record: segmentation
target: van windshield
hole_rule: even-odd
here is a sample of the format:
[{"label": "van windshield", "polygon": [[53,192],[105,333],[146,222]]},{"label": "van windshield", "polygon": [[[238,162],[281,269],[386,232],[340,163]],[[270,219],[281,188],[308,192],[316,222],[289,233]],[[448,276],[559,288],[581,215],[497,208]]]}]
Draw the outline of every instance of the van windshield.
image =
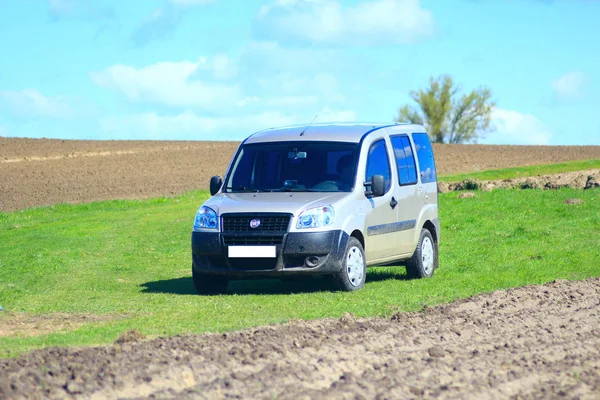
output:
[{"label": "van windshield", "polygon": [[307,192],[311,191],[320,192],[349,192],[353,189],[355,180],[358,155],[358,144],[354,143],[334,142],[304,142],[283,142],[248,144],[243,146],[233,162],[231,170],[227,177],[224,191],[232,193],[239,192],[277,192],[282,191]]}]

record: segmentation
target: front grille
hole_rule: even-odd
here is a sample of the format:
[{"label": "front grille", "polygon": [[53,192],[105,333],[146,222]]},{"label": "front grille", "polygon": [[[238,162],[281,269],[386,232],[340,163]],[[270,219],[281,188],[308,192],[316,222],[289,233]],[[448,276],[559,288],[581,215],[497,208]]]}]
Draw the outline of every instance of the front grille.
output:
[{"label": "front grille", "polygon": [[256,235],[251,236],[243,235],[223,235],[224,245],[278,245],[282,244],[283,239],[283,235],[275,235],[277,236],[269,235],[270,236]]},{"label": "front grille", "polygon": [[277,259],[271,258],[265,258],[267,259],[259,258],[251,258],[249,259],[229,259],[229,263],[232,268],[238,270],[250,271],[265,270],[272,270],[276,268],[277,264]]},{"label": "front grille", "polygon": [[[222,219],[223,233],[250,232],[256,232],[283,233],[287,232],[291,214],[264,213],[260,214],[250,213],[241,213],[237,214],[223,214]],[[250,225],[252,220],[259,220],[260,224],[253,229]]]}]

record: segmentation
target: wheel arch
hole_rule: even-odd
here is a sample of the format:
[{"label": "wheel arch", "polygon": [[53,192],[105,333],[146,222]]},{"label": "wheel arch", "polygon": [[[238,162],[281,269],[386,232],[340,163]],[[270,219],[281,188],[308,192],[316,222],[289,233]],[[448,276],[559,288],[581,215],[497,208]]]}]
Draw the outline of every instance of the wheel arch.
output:
[{"label": "wheel arch", "polygon": [[436,226],[429,220],[428,220],[424,223],[423,228],[426,228],[431,234],[436,244],[438,244],[438,234]]},{"label": "wheel arch", "polygon": [[360,243],[363,248],[364,251],[366,251],[365,246],[365,241],[364,236],[360,230],[356,229],[350,234],[351,237],[355,237]]}]

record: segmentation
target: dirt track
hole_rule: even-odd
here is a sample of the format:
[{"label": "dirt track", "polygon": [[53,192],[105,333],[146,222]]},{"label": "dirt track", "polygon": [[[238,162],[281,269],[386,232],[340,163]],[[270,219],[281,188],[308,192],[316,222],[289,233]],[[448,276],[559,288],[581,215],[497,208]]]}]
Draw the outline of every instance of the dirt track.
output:
[{"label": "dirt track", "polygon": [[[176,195],[194,189],[206,189],[211,176],[223,174],[231,157],[238,146],[236,142],[82,141],[0,138],[0,211],[9,211],[64,202],[84,202],[113,199],[145,198]],[[580,159],[600,159],[600,146],[570,147],[526,146],[444,145],[435,145],[436,160],[440,174],[507,167],[561,162]]]},{"label": "dirt track", "polygon": [[231,333],[173,337],[144,342],[127,342],[106,347],[75,349],[49,348],[0,362],[0,398],[63,398],[75,395],[79,398],[192,398],[281,398],[285,399],[344,398],[537,398],[569,398],[600,399],[600,279],[575,282],[560,281],[543,286],[532,286],[487,294],[452,304],[426,309],[418,313],[398,313],[390,319],[357,319],[347,315],[338,320],[298,322]]}]

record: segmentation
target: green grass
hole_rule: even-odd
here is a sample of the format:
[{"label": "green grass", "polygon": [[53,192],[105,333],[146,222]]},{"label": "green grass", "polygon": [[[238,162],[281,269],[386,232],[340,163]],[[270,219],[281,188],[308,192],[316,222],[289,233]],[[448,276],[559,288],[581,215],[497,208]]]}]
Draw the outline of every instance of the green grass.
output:
[{"label": "green grass", "polygon": [[438,179],[443,182],[459,182],[466,179],[489,180],[496,180],[535,176],[539,175],[554,174],[566,172],[581,171],[591,169],[596,169],[600,168],[600,159],[592,160],[574,161],[558,164],[539,165],[492,170],[488,170],[477,172],[472,172],[460,174],[441,175]]},{"label": "green grass", "polygon": [[[370,268],[364,289],[354,293],[330,292],[321,279],[306,282],[242,281],[232,283],[233,294],[206,297],[195,295],[190,276],[190,231],[196,209],[208,196],[206,192],[193,192],[181,197],[141,201],[111,201],[80,205],[64,205],[0,214],[0,303],[6,310],[0,313],[0,327],[21,310],[27,315],[50,314],[54,312],[123,315],[123,319],[88,323],[75,330],[32,337],[15,336],[0,338],[0,357],[13,356],[29,349],[58,345],[88,345],[109,343],[127,329],[134,328],[150,336],[230,330],[291,320],[341,316],[345,311],[360,316],[388,316],[400,310],[419,310],[426,304],[431,305],[498,289],[551,281],[556,278],[577,279],[600,275],[600,191],[563,189],[555,191],[521,190],[501,190],[477,193],[475,198],[459,199],[456,192],[440,195],[440,215],[443,230],[440,251],[440,268],[431,280],[406,280],[402,267]],[[573,197],[584,199],[584,205],[565,205],[563,201]]]}]

